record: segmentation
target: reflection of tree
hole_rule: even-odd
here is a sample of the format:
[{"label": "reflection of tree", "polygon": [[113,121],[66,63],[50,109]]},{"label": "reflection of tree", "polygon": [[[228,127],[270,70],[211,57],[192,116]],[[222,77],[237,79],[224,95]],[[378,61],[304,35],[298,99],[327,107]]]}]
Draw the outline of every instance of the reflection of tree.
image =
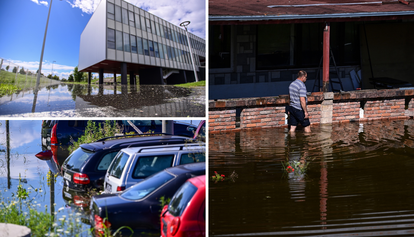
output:
[{"label": "reflection of tree", "polygon": [[76,96],[79,95],[84,95],[88,93],[88,86],[83,85],[75,84],[71,92],[72,92],[72,99],[75,100],[76,100]]}]

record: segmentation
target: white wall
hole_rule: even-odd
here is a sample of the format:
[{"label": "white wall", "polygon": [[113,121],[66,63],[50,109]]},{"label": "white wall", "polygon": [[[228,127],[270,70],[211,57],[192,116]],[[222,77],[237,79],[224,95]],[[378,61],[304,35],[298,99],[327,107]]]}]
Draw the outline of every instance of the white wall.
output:
[{"label": "white wall", "polygon": [[102,0],[93,14],[81,35],[80,47],[79,60],[79,70],[82,70],[92,65],[105,60],[106,52],[106,0]]}]

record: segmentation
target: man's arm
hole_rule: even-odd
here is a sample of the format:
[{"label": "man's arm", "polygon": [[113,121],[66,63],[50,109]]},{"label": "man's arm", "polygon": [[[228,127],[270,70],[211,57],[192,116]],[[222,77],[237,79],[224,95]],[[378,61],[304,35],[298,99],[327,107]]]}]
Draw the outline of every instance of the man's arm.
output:
[{"label": "man's arm", "polygon": [[309,115],[307,110],[306,99],[305,97],[300,97],[300,103],[302,108],[304,112],[305,117],[303,118],[308,119],[309,117]]}]

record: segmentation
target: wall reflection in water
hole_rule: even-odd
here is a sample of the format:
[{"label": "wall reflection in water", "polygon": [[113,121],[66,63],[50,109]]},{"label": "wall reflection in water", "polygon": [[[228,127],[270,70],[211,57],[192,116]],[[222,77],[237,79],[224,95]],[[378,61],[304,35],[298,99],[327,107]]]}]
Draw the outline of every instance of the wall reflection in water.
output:
[{"label": "wall reflection in water", "polygon": [[[392,121],[378,121],[361,124],[355,123],[324,125],[313,128],[311,135],[305,135],[300,131],[290,135],[286,129],[274,129],[252,130],[221,134],[209,134],[209,154],[210,176],[216,171],[221,174],[230,174],[234,169],[239,176],[235,183],[210,183],[209,203],[210,211],[210,236],[250,236],[277,235],[281,236],[332,235],[336,234],[381,235],[381,231],[387,230],[386,234],[399,235],[411,233],[413,227],[412,222],[414,218],[414,205],[411,200],[414,196],[412,173],[414,166],[414,120],[396,120]],[[290,161],[309,162],[305,176],[288,176],[280,164],[286,160]]]}]

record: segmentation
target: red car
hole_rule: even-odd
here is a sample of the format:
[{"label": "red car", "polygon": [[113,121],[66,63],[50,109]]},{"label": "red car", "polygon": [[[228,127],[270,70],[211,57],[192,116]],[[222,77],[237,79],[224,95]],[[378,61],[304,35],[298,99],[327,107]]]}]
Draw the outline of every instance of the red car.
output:
[{"label": "red car", "polygon": [[161,216],[161,233],[162,237],[172,236],[176,237],[193,236],[191,237],[200,236],[205,236],[205,198],[206,178],[204,174],[190,179],[180,187],[180,188],[175,194],[168,205],[164,206]]}]

